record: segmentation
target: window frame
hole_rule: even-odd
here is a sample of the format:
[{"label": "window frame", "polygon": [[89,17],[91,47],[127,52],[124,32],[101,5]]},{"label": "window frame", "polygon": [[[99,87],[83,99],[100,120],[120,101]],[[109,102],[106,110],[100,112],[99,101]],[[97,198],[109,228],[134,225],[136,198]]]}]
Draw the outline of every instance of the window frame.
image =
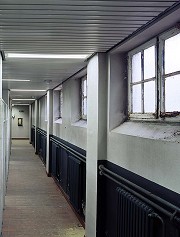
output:
[{"label": "window frame", "polygon": [[[171,73],[165,75],[164,72],[164,68],[165,62],[164,57],[165,53],[164,49],[165,41],[166,40],[174,36],[179,33],[180,33],[180,29],[176,27],[173,28],[159,35],[145,43],[136,48],[132,50],[128,53],[128,118],[131,120],[144,120],[142,119],[153,121],[151,120],[158,121],[171,121],[179,122],[180,118],[180,114],[174,116],[173,113],[169,112],[165,113],[165,82],[164,78],[168,77]],[[155,45],[155,100],[155,113],[133,113],[132,110],[132,56],[139,52],[141,52],[150,47],[152,46]],[[175,72],[171,75],[179,75],[180,70]]]},{"label": "window frame", "polygon": [[59,93],[58,98],[59,106],[58,106],[59,108],[58,113],[59,111],[58,115],[59,113],[58,119],[62,119],[62,113],[63,99],[63,94],[62,85],[59,91],[58,90]]},{"label": "window frame", "polygon": [[[87,120],[87,113],[85,116],[84,111],[84,107],[83,103],[85,98],[86,100],[86,111],[87,109],[87,86],[88,88],[87,81],[87,75],[83,76],[80,80],[80,98],[81,96],[80,103],[81,103],[80,110],[81,119],[86,120]],[[85,80],[86,82],[86,96],[84,96],[84,91],[83,84]]]},{"label": "window frame", "polygon": [[180,29],[179,29],[176,27],[173,28],[159,35],[159,57],[159,62],[158,60],[159,68],[160,86],[159,90],[160,92],[159,117],[159,118],[163,119],[167,121],[175,121],[175,122],[180,120],[180,112],[179,114],[174,116],[173,113],[174,112],[166,112],[165,109],[165,78],[166,78],[170,76],[180,75],[180,71],[178,71],[171,73],[165,74],[165,40],[166,40],[178,34],[180,34]]},{"label": "window frame", "polygon": [[[132,50],[128,53],[128,108],[129,118],[132,119],[153,119],[157,118],[158,99],[157,92],[158,85],[157,72],[157,38],[153,38],[153,39]],[[144,74],[144,67],[143,69],[141,68],[141,70],[142,82],[134,83],[132,83],[132,56],[140,52],[142,53],[145,50],[153,46],[155,46],[155,77],[153,77],[155,82],[155,112],[153,113],[133,113],[132,110],[133,103],[132,102],[132,89],[133,85],[140,84],[145,85],[143,84],[149,81],[153,81],[153,79],[151,78],[143,80],[144,78],[143,72]],[[142,93],[144,92],[144,85],[143,88],[141,92]],[[144,104],[144,100],[142,100],[141,103]],[[141,60],[141,65],[142,67],[142,58]],[[141,106],[144,107],[144,105]],[[142,94],[140,95],[143,96]]]}]

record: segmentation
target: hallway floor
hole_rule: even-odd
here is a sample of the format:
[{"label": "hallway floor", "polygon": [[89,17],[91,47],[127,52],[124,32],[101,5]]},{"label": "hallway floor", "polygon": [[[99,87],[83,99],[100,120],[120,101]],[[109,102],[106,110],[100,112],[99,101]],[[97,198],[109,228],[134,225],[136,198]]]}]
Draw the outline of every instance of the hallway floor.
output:
[{"label": "hallway floor", "polygon": [[7,193],[5,201],[5,208],[3,220],[3,237],[77,237],[83,237],[85,232],[83,228],[58,188],[52,178],[46,176],[45,168],[38,156],[34,154],[34,149],[29,143],[29,141],[19,140],[13,140],[12,147],[12,151],[9,170],[9,175],[7,187]]}]

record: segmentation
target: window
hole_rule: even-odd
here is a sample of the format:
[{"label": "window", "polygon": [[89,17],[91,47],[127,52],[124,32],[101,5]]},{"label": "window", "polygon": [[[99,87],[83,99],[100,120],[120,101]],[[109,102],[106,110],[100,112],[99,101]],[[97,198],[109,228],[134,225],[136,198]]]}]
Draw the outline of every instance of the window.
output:
[{"label": "window", "polygon": [[129,112],[130,118],[155,118],[178,117],[180,114],[180,45],[180,33],[176,30],[166,33],[157,38],[130,52],[128,56],[129,60]]},{"label": "window", "polygon": [[47,95],[45,95],[45,111],[44,109],[45,115],[45,121],[47,121]]},{"label": "window", "polygon": [[162,100],[161,109],[161,117],[175,116],[179,114],[180,110],[180,33],[174,32],[173,31],[169,34],[165,34],[160,37],[160,41],[162,52],[163,57],[162,58],[162,87],[161,96]]},{"label": "window", "polygon": [[62,110],[63,100],[63,96],[62,85],[60,86],[54,90],[53,101],[53,106],[54,110],[53,115],[54,113],[54,121],[56,121],[62,118]]},{"label": "window", "polygon": [[87,78],[86,76],[82,78],[81,81],[81,118],[83,119],[87,119]]},{"label": "window", "polygon": [[59,99],[59,103],[58,116],[60,118],[62,118],[62,110],[63,98],[62,87],[60,91],[59,89],[58,97],[59,95],[58,101]]}]

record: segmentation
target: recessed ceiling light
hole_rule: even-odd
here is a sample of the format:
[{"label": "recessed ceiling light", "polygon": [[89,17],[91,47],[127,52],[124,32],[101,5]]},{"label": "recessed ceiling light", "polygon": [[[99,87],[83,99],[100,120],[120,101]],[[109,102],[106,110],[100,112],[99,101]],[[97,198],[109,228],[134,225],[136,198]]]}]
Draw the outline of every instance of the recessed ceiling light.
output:
[{"label": "recessed ceiling light", "polygon": [[14,92],[12,91],[17,92],[46,92],[46,90],[42,90],[36,89],[38,90],[34,89],[36,90],[26,89],[10,89],[10,91]]},{"label": "recessed ceiling light", "polygon": [[6,58],[21,58],[38,59],[85,59],[89,56],[85,54],[27,54],[11,53],[7,53],[6,56]]},{"label": "recessed ceiling light", "polygon": [[17,82],[29,82],[31,80],[27,80],[21,79],[23,80],[19,79],[2,79],[2,81],[5,81],[10,82],[8,81]]},{"label": "recessed ceiling light", "polygon": [[11,100],[22,101],[27,101],[34,100],[36,99],[28,98],[26,99],[13,99]]}]

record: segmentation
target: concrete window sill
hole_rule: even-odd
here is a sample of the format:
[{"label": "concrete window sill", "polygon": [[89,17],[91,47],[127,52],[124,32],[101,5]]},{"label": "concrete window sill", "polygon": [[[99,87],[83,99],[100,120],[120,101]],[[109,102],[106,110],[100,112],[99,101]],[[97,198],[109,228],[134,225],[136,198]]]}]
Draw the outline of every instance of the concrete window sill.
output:
[{"label": "concrete window sill", "polygon": [[173,142],[180,143],[180,128],[178,124],[160,123],[141,122],[129,121],[127,122],[125,122],[121,125],[111,131],[113,133],[121,134],[126,135],[139,137],[151,139],[167,141]]},{"label": "concrete window sill", "polygon": [[87,128],[87,120],[80,119],[80,120],[74,123],[72,123],[72,126],[80,127]]},{"label": "concrete window sill", "polygon": [[60,118],[56,120],[53,122],[57,124],[62,124],[62,118]]}]

